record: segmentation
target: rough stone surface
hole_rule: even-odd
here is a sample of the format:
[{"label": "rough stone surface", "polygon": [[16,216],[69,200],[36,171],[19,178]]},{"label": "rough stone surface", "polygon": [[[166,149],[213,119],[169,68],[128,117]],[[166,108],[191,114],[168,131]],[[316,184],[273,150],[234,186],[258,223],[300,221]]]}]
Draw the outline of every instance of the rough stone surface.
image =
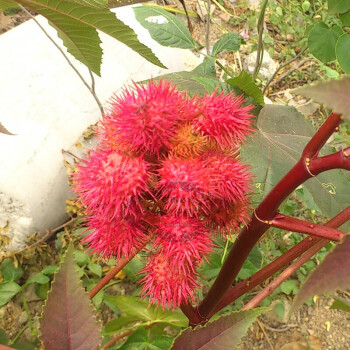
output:
[{"label": "rough stone surface", "polygon": [[[263,60],[259,73],[259,76],[265,79],[270,79],[276,70],[278,66],[276,62],[272,59],[267,51],[264,51]],[[256,62],[257,52],[255,51],[250,54],[247,57],[244,62],[244,66],[247,71],[251,74],[255,71],[254,70]]]},{"label": "rough stone surface", "polygon": [[[34,22],[30,20],[0,36],[0,82],[2,88],[0,94],[0,122],[16,136],[0,134],[0,228],[9,223],[10,228],[7,233],[11,239],[10,249],[16,249],[24,244],[26,236],[36,231],[44,232],[63,223],[66,218],[65,209],[65,200],[73,195],[69,191],[61,150],[70,148],[89,125],[96,123],[100,116],[98,106],[90,93],[62,56]],[[101,101],[105,104],[113,93],[127,83],[146,79],[174,71],[189,70],[199,63],[196,58],[190,51],[161,46],[151,39],[148,32],[135,20],[134,14],[130,6],[116,10],[117,16],[135,30],[141,41],[150,47],[169,70],[162,69],[148,62],[130,49],[109,36],[100,34],[104,53],[101,71],[102,78],[96,77],[96,91]],[[61,41],[54,30],[42,16],[38,19],[55,41],[61,46]],[[79,70],[86,80],[90,82],[90,77],[87,68],[72,58],[72,62]]]}]

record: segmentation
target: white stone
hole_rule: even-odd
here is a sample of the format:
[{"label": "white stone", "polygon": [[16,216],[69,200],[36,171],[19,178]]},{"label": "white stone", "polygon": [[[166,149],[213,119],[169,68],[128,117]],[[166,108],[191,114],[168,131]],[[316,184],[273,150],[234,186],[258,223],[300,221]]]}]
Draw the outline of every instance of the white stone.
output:
[{"label": "white stone", "polygon": [[[99,119],[100,113],[93,97],[63,57],[34,22],[31,20],[0,36],[0,121],[14,136],[0,134],[0,228],[9,223],[10,227],[8,234],[11,239],[10,249],[16,249],[23,246],[26,236],[36,231],[44,232],[61,224],[67,219],[65,212],[65,200],[73,196],[69,190],[61,150],[71,148],[85,129]],[[168,69],[162,69],[150,63],[127,47],[111,37],[100,33],[104,55],[100,78],[96,77],[96,93],[104,104],[113,93],[128,83],[146,79],[174,71],[190,70],[199,63],[190,51],[161,46],[152,39],[149,34],[135,19],[133,11],[129,6],[115,10],[118,17],[133,28],[143,43],[150,47]],[[54,40],[62,47],[61,42],[53,28],[49,26],[45,18],[38,16],[37,18]],[[74,64],[79,70],[86,80],[90,82],[90,78],[87,68],[70,56]]]},{"label": "white stone", "polygon": [[[264,51],[263,59],[259,73],[259,76],[265,79],[270,79],[278,67],[277,63],[272,59],[267,51]],[[255,68],[256,62],[257,53],[258,52],[254,51],[245,58],[244,65],[245,69],[251,74],[253,73]]]}]

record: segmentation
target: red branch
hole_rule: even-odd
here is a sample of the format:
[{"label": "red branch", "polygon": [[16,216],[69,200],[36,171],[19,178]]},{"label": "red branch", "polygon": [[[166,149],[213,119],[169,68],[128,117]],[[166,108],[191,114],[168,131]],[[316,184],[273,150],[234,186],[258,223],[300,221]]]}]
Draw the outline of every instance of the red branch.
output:
[{"label": "red branch", "polygon": [[272,226],[278,228],[295,232],[304,233],[321,238],[331,240],[339,242],[345,233],[340,230],[329,227],[316,224],[290,217],[280,214],[278,214],[268,223]]},{"label": "red branch", "polygon": [[[293,247],[285,253],[253,275],[237,284],[228,290],[215,309],[210,316],[211,316],[234,301],[242,295],[263,282],[289,263],[301,255],[320,241],[321,239],[313,237],[308,237]],[[344,210],[325,224],[325,226],[334,228],[342,225],[350,219],[350,206]]]},{"label": "red branch", "polygon": [[[348,149],[336,153],[329,156],[318,158],[314,158],[341,121],[340,115],[332,114],[312,138],[305,148],[301,158],[297,163],[276,185],[260,204],[251,219],[249,225],[242,230],[238,237],[212,286],[203,300],[197,308],[197,315],[205,322],[216,307],[226,292],[231,286],[239,272],[244,262],[252,249],[269,227],[266,221],[270,221],[276,216],[278,208],[285,199],[300,185],[310,178],[324,171],[336,168],[341,168],[350,170],[350,159],[347,155]],[[190,323],[199,324],[194,320],[190,319]]]}]

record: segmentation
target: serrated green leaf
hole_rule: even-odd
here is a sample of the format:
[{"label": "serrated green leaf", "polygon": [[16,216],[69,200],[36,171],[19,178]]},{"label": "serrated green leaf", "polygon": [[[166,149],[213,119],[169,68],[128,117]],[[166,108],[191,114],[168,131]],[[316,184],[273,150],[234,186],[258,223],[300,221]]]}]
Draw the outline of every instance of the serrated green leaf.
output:
[{"label": "serrated green leaf", "polygon": [[[273,187],[299,160],[303,150],[307,143],[316,131],[308,120],[292,107],[272,105],[265,105],[259,115],[257,125],[257,132],[247,140],[246,145],[242,146],[241,151],[241,157],[244,162],[249,164],[255,177],[255,185],[257,192],[253,199],[255,203],[260,203],[261,200]],[[306,181],[303,185],[310,193],[314,201],[324,215],[329,218],[333,217],[348,206],[349,200],[349,181],[342,170],[335,169],[330,171],[326,172]],[[322,149],[321,155],[327,153],[331,153],[331,149],[327,146]]]},{"label": "serrated green leaf", "polygon": [[350,312],[350,302],[347,300],[343,298],[339,297],[334,297],[335,300],[334,301],[330,307],[330,309],[332,309],[341,310],[346,312]]},{"label": "serrated green leaf", "polygon": [[328,0],[328,7],[329,13],[342,13],[347,12],[350,8],[350,1],[348,0]]},{"label": "serrated green leaf", "polygon": [[225,51],[223,50],[230,52],[235,52],[239,50],[242,42],[242,37],[238,34],[234,32],[231,32],[227,33],[214,44],[212,54],[213,56],[217,56],[220,52]]},{"label": "serrated green leaf", "polygon": [[1,273],[3,280],[3,281],[8,282],[10,281],[17,282],[22,275],[23,275],[23,271],[21,267],[19,265],[16,269],[15,267],[12,260],[8,258],[1,263]]},{"label": "serrated green leaf", "polygon": [[75,260],[79,266],[83,266],[88,264],[89,260],[89,257],[87,253],[83,251],[79,250],[74,250],[74,256]]},{"label": "serrated green leaf", "polygon": [[73,252],[74,248],[70,244],[59,270],[55,275],[51,291],[49,292],[47,300],[40,323],[41,339],[46,349],[55,350],[69,350],[88,349],[95,350],[99,349],[100,337],[99,325],[96,321],[88,295],[85,291],[75,269],[76,265]]},{"label": "serrated green leaf", "polygon": [[290,280],[283,282],[280,287],[282,292],[287,295],[293,294],[294,295],[296,294],[299,288],[298,287],[298,281],[294,280]]},{"label": "serrated green leaf", "polygon": [[151,323],[167,323],[176,326],[182,327],[186,326],[188,321],[186,317],[182,313],[178,311],[164,310],[164,311],[160,308],[157,309],[155,305],[149,305],[146,301],[141,300],[137,297],[127,296],[106,296],[105,299],[107,301],[118,307],[125,316],[131,317],[135,317],[139,320]]},{"label": "serrated green leaf", "polygon": [[187,49],[196,49],[197,45],[193,39],[190,32],[186,27],[184,23],[175,16],[160,8],[145,6],[133,7],[136,18],[144,28],[148,30],[152,38],[162,45],[165,46]]},{"label": "serrated green leaf", "polygon": [[106,323],[105,326],[105,332],[109,334],[112,333],[116,332],[125,327],[137,321],[139,321],[138,316],[132,315],[123,315]]},{"label": "serrated green leaf", "polygon": [[58,266],[56,265],[49,265],[45,267],[41,272],[42,274],[50,276],[51,275],[58,271]]},{"label": "serrated green leaf", "polygon": [[193,81],[194,80],[200,83],[205,89],[208,93],[210,93],[217,89],[217,92],[224,92],[224,94],[234,91],[232,87],[228,84],[222,82],[215,78],[201,77],[193,77]]},{"label": "serrated green leaf", "polygon": [[343,25],[346,26],[350,26],[350,11],[348,11],[344,13],[339,15],[340,20],[341,20]]},{"label": "serrated green leaf", "polygon": [[350,74],[350,35],[348,34],[342,34],[338,39],[336,45],[336,56],[339,63],[342,69],[348,74]]},{"label": "serrated green leaf", "polygon": [[308,39],[308,43],[310,51],[315,57],[322,61],[326,63],[335,59],[336,58],[335,49],[336,43],[339,37],[343,32],[340,27],[336,26],[329,28],[328,25],[322,22],[319,22],[314,26],[309,35]]},{"label": "serrated green leaf", "polygon": [[320,103],[325,105],[336,113],[342,114],[344,118],[350,119],[350,77],[346,76],[339,80],[332,80],[318,83],[314,85],[302,87],[294,90],[294,92],[302,95],[312,99]]},{"label": "serrated green leaf", "polygon": [[88,268],[90,272],[91,272],[99,277],[103,276],[102,275],[102,267],[98,264],[94,263],[90,263],[89,265],[88,263]]},{"label": "serrated green leaf", "polygon": [[216,78],[215,63],[215,59],[211,57],[208,57],[200,64],[194,69],[191,72],[197,75],[206,76]]},{"label": "serrated green leaf", "polygon": [[47,296],[48,290],[49,292],[50,287],[49,283],[44,284],[40,284],[36,283],[34,287],[35,293],[41,300],[45,300]]},{"label": "serrated green leaf", "polygon": [[200,326],[193,329],[189,328],[182,332],[175,340],[171,349],[172,350],[200,350],[234,349],[241,342],[241,338],[245,335],[250,325],[260,315],[269,309],[265,308],[259,308],[250,310],[235,312],[208,323],[204,326]]},{"label": "serrated green leaf", "polygon": [[14,297],[21,289],[21,287],[16,283],[11,281],[9,282],[1,282],[0,285],[0,306],[2,306],[4,305]]},{"label": "serrated green leaf", "polygon": [[247,95],[253,97],[262,107],[264,104],[264,98],[262,93],[255,83],[252,77],[248,73],[243,70],[242,70],[239,76],[234,78],[228,79],[227,82],[231,86],[239,88],[241,90]]},{"label": "serrated green leaf", "polygon": [[[48,19],[51,25],[55,27],[68,50],[72,54],[92,71],[99,75],[102,55],[102,51],[100,47],[100,40],[96,31],[99,30],[123,43],[154,64],[164,68],[164,66],[148,47],[139,42],[136,35],[132,29],[116,18],[115,14],[109,10],[104,8],[98,8],[96,4],[101,4],[100,2],[91,0],[86,0],[88,5],[78,4],[74,2],[65,0],[15,0],[19,3],[36,11]],[[85,0],[79,0],[82,4]],[[95,7],[91,6],[95,3]]]}]

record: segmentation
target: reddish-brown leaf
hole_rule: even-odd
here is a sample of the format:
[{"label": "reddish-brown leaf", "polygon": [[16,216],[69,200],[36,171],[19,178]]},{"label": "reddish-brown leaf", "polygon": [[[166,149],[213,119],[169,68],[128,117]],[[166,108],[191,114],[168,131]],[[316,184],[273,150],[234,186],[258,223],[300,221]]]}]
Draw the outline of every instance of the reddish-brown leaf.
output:
[{"label": "reddish-brown leaf", "polygon": [[98,350],[100,342],[100,326],[95,319],[94,313],[88,296],[83,287],[75,268],[75,263],[73,255],[73,247],[69,246],[66,255],[60,268],[56,275],[44,309],[42,318],[40,322],[41,339],[44,345],[46,350]]},{"label": "reddish-brown leaf", "polygon": [[326,293],[334,292],[338,289],[346,289],[350,287],[350,236],[346,236],[342,244],[338,244],[332,252],[328,254],[324,260],[309,277],[299,292],[295,301],[293,309],[298,308],[303,302],[317,294],[318,295]]},{"label": "reddish-brown leaf", "polygon": [[336,113],[342,114],[345,118],[350,119],[350,75],[339,80],[332,80],[318,83],[314,85],[304,87],[294,90],[294,92],[313,99],[318,102],[325,105],[329,108]]},{"label": "reddish-brown leaf", "polygon": [[2,133],[8,135],[14,135],[14,134],[8,131],[2,124],[1,122],[0,125],[0,133]]}]

